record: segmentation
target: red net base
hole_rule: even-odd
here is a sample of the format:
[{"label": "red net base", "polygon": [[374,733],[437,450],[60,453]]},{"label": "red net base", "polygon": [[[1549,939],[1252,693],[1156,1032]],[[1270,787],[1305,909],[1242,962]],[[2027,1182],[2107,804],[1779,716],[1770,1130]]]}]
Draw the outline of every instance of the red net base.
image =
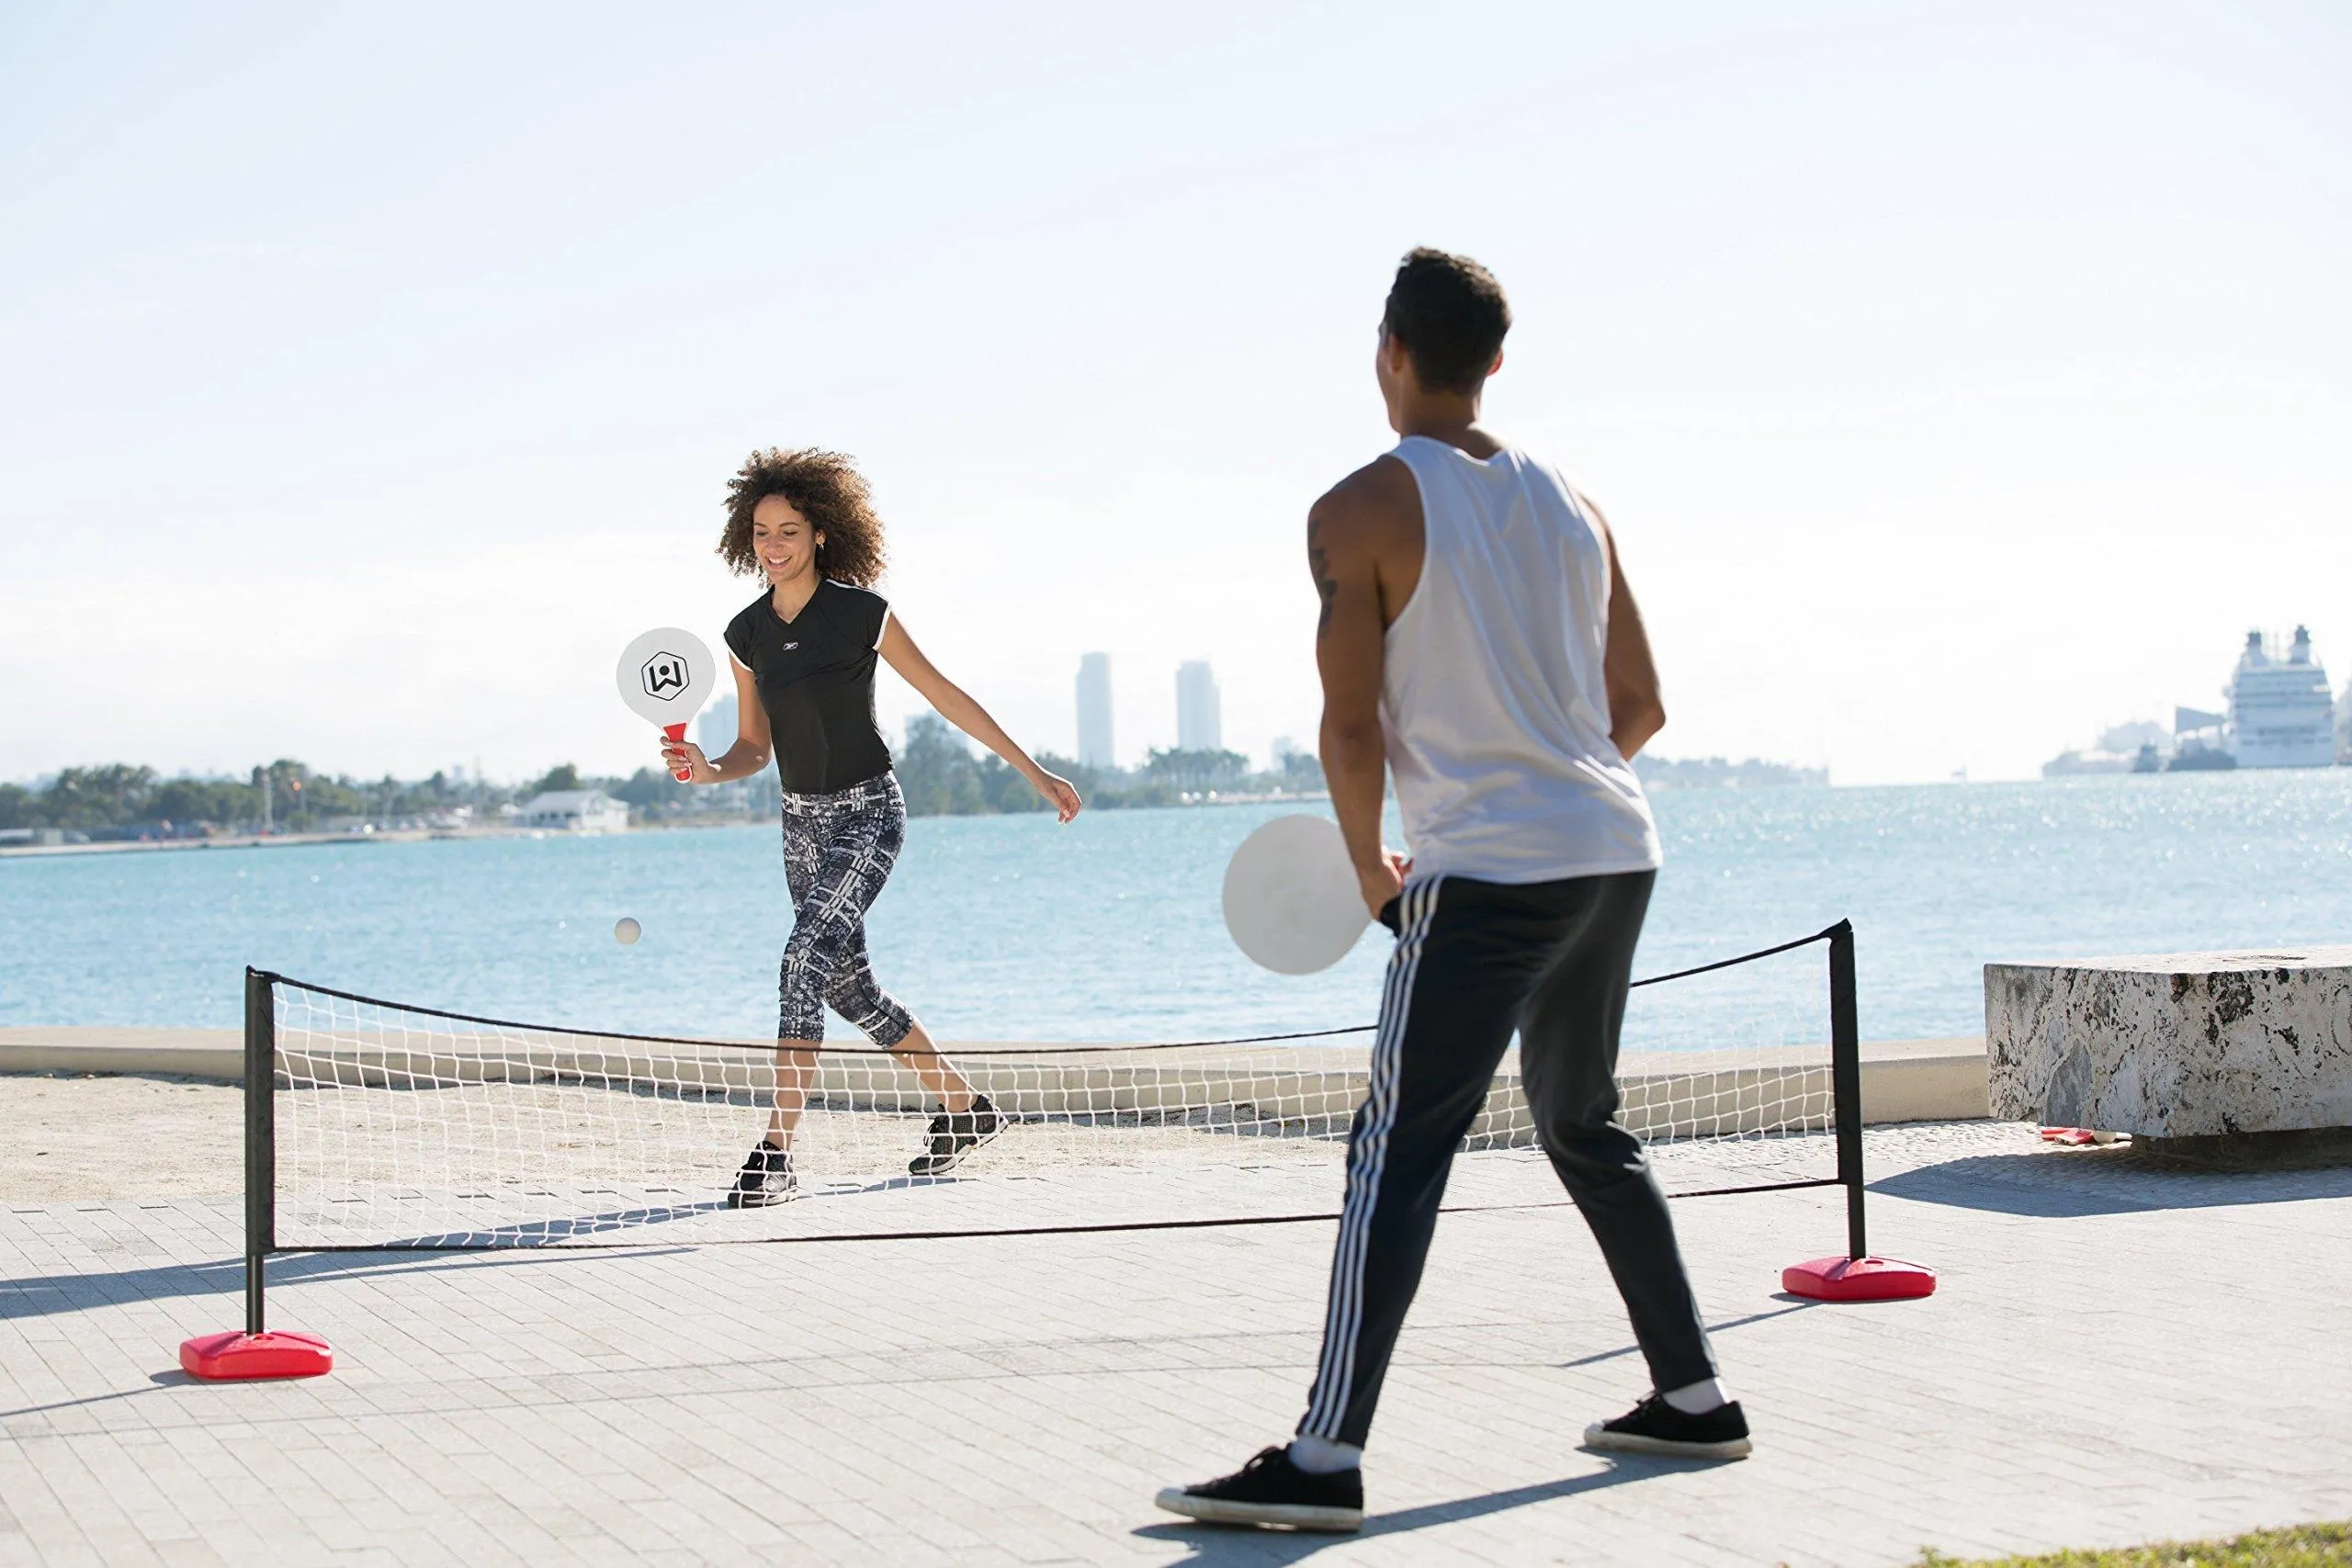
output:
[{"label": "red net base", "polygon": [[1783,1269],[1782,1288],[1791,1294],[1817,1300],[1841,1302],[1916,1299],[1934,1294],[1938,1277],[1931,1269],[1911,1262],[1872,1256],[1857,1259],[1838,1256],[1813,1259]]},{"label": "red net base", "polygon": [[197,1337],[182,1342],[179,1360],[184,1370],[197,1378],[208,1380],[268,1379],[313,1376],[328,1372],[333,1367],[333,1352],[324,1338],[305,1333],[271,1331],[255,1336],[232,1331]]}]

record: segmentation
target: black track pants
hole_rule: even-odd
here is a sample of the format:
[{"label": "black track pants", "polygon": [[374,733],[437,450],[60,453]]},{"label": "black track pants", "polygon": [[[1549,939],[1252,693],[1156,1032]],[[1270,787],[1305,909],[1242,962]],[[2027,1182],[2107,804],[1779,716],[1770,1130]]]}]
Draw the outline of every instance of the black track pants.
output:
[{"label": "black track pants", "polygon": [[1301,1434],[1363,1445],[1396,1337],[1419,1280],[1453,1157],[1481,1108],[1512,1032],[1520,1032],[1521,1077],[1542,1145],[1598,1242],[1623,1300],[1656,1388],[1669,1390],[1714,1376],[1715,1365],[1676,1241],[1668,1208],[1639,1139],[1617,1121],[1616,1059],[1633,957],[1656,874],[1645,872],[1516,886],[1447,877],[1411,886],[1385,916],[1399,933],[1385,987],[1367,1095],[1351,1129],[1348,1188],[1334,1259],[1321,1359]]}]

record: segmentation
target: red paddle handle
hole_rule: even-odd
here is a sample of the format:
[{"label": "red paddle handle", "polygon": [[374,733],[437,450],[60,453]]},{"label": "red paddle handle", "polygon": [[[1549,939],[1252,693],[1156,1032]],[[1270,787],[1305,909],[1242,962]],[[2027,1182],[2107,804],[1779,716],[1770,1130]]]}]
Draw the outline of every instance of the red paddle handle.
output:
[{"label": "red paddle handle", "polygon": [[[663,731],[666,738],[673,743],[684,743],[687,727],[684,722],[664,725]],[[691,778],[690,771],[673,771],[673,778],[680,782],[689,782]]]}]

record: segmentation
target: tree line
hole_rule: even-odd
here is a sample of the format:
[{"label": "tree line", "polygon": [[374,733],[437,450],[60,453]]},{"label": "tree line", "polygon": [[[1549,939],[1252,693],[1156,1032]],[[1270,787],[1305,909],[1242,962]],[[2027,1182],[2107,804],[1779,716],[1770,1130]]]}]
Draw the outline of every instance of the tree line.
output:
[{"label": "tree line", "polygon": [[391,821],[479,817],[550,789],[599,788],[649,812],[686,803],[688,791],[660,769],[643,768],[628,778],[586,778],[568,762],[519,787],[454,779],[444,771],[413,782],[388,775],[373,782],[319,772],[299,760],[283,759],[254,769],[247,778],[162,777],[149,766],[118,763],[64,769],[40,787],[0,783],[0,830],[48,829],[91,837],[198,837],[216,832],[316,831],[356,820]]},{"label": "tree line", "polygon": [[[282,759],[253,769],[248,778],[163,777],[150,767],[122,763],[68,768],[39,786],[0,783],[0,830],[54,829],[93,837],[199,837],[220,832],[317,831],[355,821],[445,820],[463,807],[475,820],[547,791],[598,788],[629,805],[639,818],[673,818],[729,810],[763,814],[775,804],[775,774],[719,787],[724,796],[680,784],[661,768],[642,767],[628,777],[586,775],[568,761],[517,787],[435,773],[422,780],[365,780],[321,772],[298,760]],[[1239,752],[1172,750],[1154,750],[1139,769],[1096,769],[1048,752],[1039,761],[1075,783],[1091,808],[1169,806],[1238,793],[1315,793],[1324,788],[1320,767],[1312,757],[1295,753],[1275,769],[1256,771]],[[1045,810],[1046,806],[1021,776],[991,753],[979,752],[936,714],[911,719],[894,760],[912,816],[976,815]]]},{"label": "tree line", "polygon": [[335,819],[429,816],[459,806],[500,805],[511,792],[474,784],[458,784],[440,771],[422,781],[402,781],[388,775],[375,783],[317,772],[299,760],[284,759],[254,769],[248,778],[163,777],[147,766],[119,763],[65,769],[40,787],[0,783],[0,829],[53,829],[92,835],[148,829],[163,836],[198,836],[206,830],[255,829],[266,821],[289,831],[308,831]]},{"label": "tree line", "polygon": [[[1276,769],[1254,771],[1246,756],[1227,750],[1152,750],[1143,766],[1134,769],[1096,769],[1052,752],[1038,753],[1039,764],[1072,781],[1091,808],[1113,809],[1180,805],[1227,794],[1319,793],[1325,786],[1320,764],[1312,756],[1294,752]],[[1046,804],[1018,773],[990,752],[976,753],[966,739],[934,713],[911,718],[894,761],[911,816],[978,815],[1046,810]]]}]

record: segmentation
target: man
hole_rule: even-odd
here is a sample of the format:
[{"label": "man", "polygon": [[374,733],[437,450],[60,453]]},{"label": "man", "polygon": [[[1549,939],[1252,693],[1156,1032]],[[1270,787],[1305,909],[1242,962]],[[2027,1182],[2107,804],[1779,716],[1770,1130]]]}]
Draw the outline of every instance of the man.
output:
[{"label": "man", "polygon": [[[1521,1077],[1544,1149],[1604,1252],[1655,1386],[1629,1415],[1586,1428],[1588,1447],[1690,1457],[1739,1458],[1750,1449],[1743,1411],[1724,1392],[1665,1202],[1639,1139],[1616,1120],[1615,1062],[1634,953],[1661,853],[1655,825],[1628,761],[1665,723],[1652,658],[1605,519],[1551,468],[1503,444],[1478,425],[1483,384],[1498,367],[1510,314],[1499,283],[1473,260],[1418,248],[1401,265],[1387,299],[1374,367],[1398,446],[1327,492],[1308,514],[1308,558],[1322,607],[1316,638],[1325,701],[1320,750],[1333,804],[1367,903],[1396,933],[1364,1103],[1356,1111],[1318,1373],[1296,1437],[1224,1479],[1159,1493],[1159,1506],[1204,1520],[1351,1531],[1362,1524],[1361,1455],[1396,1336],[1418,1284],[1453,1156],[1480,1109],[1510,1036],[1520,1034]],[[1383,762],[1392,771],[1411,860],[1382,843]]]}]

